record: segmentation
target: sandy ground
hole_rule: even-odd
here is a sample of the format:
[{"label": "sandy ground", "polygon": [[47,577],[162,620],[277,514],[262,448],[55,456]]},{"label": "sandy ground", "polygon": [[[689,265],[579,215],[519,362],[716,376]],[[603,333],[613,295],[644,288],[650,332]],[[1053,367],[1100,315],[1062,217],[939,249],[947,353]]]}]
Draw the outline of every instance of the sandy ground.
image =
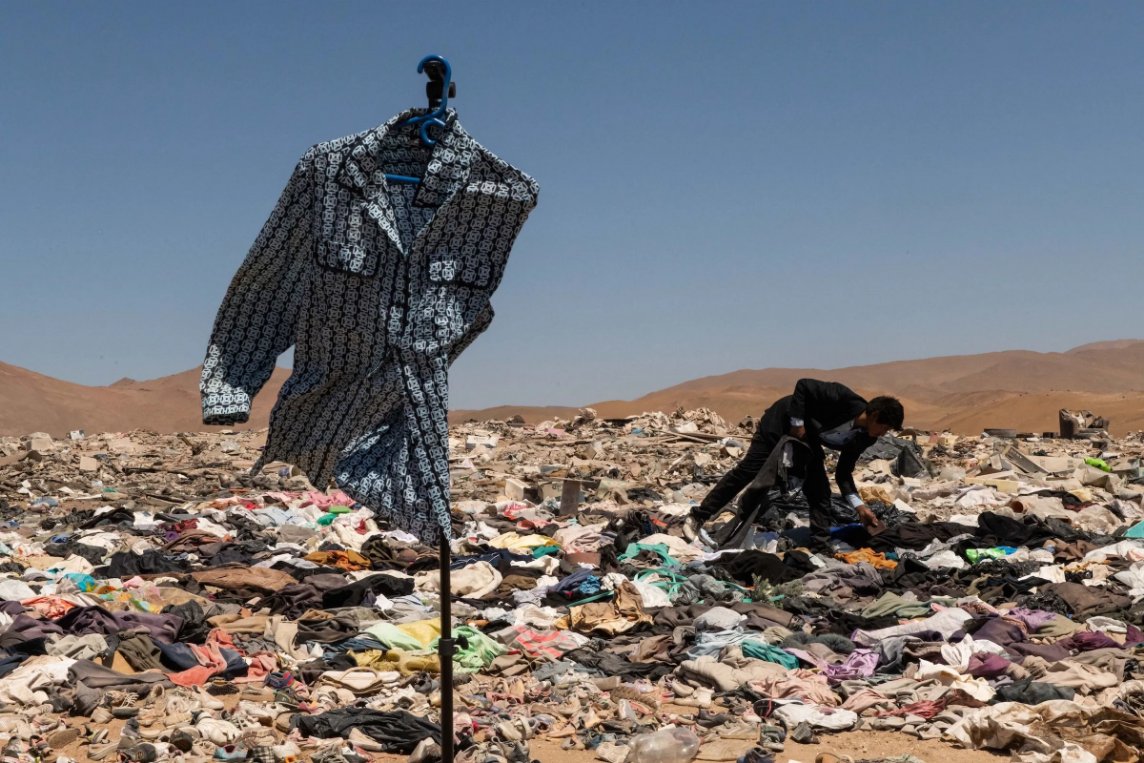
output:
[{"label": "sandy ground", "polygon": [[[821,744],[805,745],[787,741],[784,752],[775,754],[776,763],[798,762],[803,763],[814,763],[818,754],[827,753],[850,756],[856,761],[865,758],[880,759],[912,755],[928,763],[999,763],[1009,758],[982,751],[971,751],[954,747],[936,740],[920,740],[900,733],[875,731],[861,731],[828,736],[820,735]],[[593,753],[585,751],[563,751],[558,743],[536,740],[531,747],[532,757],[544,763],[587,763],[597,759]],[[753,746],[752,742],[735,740],[742,746],[739,752],[744,752]]]},{"label": "sandy ground", "polygon": [[[896,758],[910,754],[927,763],[1000,763],[1009,758],[987,752],[961,749],[936,740],[920,740],[901,733],[881,731],[860,731],[831,735],[820,735],[820,744],[806,745],[788,741],[783,752],[775,754],[776,763],[814,763],[819,753],[832,753],[843,756],[850,756],[854,760]],[[540,738],[531,741],[530,751],[533,759],[545,763],[588,763],[599,760],[592,751],[562,749],[563,740],[548,740]],[[77,742],[57,752],[81,763],[89,761],[86,742]],[[380,763],[406,763],[407,755],[380,755],[373,758]],[[753,746],[752,742],[745,740],[730,740],[733,751],[740,754]],[[117,740],[125,721],[116,720],[107,725],[111,738]],[[703,750],[697,763],[703,763]]]}]

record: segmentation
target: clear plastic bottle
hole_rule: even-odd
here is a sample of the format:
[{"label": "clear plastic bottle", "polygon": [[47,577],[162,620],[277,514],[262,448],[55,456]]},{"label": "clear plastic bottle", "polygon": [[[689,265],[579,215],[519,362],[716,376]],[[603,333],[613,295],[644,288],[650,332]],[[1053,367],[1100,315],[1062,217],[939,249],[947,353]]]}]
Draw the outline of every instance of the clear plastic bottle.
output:
[{"label": "clear plastic bottle", "polygon": [[636,736],[631,739],[629,752],[625,763],[690,763],[697,755],[700,743],[694,733],[684,728],[673,728]]}]

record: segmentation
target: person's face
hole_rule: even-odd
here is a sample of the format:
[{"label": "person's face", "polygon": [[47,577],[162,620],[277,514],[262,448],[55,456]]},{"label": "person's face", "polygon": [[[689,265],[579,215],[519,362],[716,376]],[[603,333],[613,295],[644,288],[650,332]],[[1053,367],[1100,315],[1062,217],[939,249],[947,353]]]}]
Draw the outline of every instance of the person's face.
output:
[{"label": "person's face", "polygon": [[890,431],[890,427],[879,422],[875,414],[871,414],[867,416],[866,429],[869,435],[876,438],[885,435]]}]

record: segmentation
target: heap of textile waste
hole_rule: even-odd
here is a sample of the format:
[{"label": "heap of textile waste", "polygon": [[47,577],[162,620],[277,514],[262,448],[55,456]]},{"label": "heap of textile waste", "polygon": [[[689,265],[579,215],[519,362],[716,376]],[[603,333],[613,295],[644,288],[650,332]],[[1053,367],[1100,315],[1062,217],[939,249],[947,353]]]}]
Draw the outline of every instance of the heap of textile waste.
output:
[{"label": "heap of textile waste", "polygon": [[[452,728],[462,761],[528,761],[539,740],[585,759],[639,760],[657,732],[694,736],[699,759],[761,761],[789,745],[848,731],[888,731],[962,747],[1014,753],[1021,761],[1136,761],[1144,747],[1144,631],[1144,484],[1141,437],[1017,441],[943,434],[888,439],[870,451],[856,473],[863,499],[889,526],[873,538],[856,525],[852,509],[839,501],[831,554],[807,552],[806,507],[797,490],[776,489],[762,523],[737,548],[718,551],[682,539],[681,520],[748,447],[751,421],[733,427],[705,409],[605,421],[588,409],[568,421],[472,423],[453,427],[450,441],[456,530],[452,583],[459,680]],[[6,760],[365,760],[389,752],[432,761],[440,741],[437,554],[332,487],[312,485],[288,465],[272,464],[250,476],[264,432],[165,434],[138,432],[54,438],[42,433],[0,439],[0,726]]]}]

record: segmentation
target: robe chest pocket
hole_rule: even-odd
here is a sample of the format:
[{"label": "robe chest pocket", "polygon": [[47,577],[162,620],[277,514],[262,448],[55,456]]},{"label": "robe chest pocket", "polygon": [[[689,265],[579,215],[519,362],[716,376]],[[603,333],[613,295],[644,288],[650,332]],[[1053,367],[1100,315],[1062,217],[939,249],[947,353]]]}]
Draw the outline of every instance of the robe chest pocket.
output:
[{"label": "robe chest pocket", "polygon": [[317,261],[322,265],[329,268],[340,270],[367,277],[372,276],[377,272],[378,254],[373,248],[357,243],[322,240],[318,243],[317,252]]},{"label": "robe chest pocket", "polygon": [[466,259],[441,257],[430,260],[428,277],[431,284],[453,284],[474,289],[488,289],[492,281],[492,270],[486,262],[478,264]]}]

